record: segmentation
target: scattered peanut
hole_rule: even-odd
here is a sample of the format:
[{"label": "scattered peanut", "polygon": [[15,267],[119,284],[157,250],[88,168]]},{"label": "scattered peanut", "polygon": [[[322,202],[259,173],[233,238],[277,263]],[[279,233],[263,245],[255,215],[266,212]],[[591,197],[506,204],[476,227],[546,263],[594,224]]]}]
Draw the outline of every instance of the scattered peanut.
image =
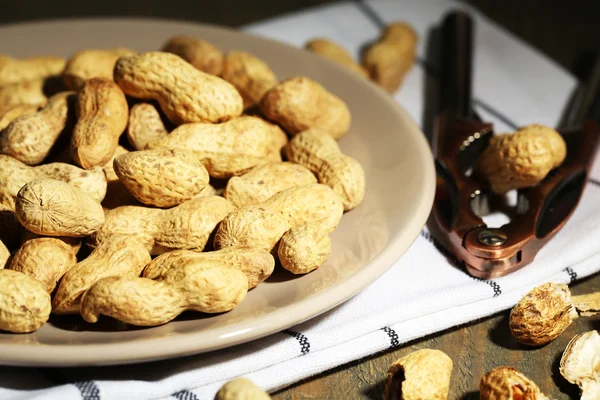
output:
[{"label": "scattered peanut", "polygon": [[46,105],[48,100],[44,90],[45,80],[39,78],[38,80],[30,81],[3,87],[0,87],[0,115],[3,115],[16,106],[25,105],[30,105],[38,107],[42,107]]},{"label": "scattered peanut", "polygon": [[302,131],[312,128],[319,128],[338,139],[345,135],[349,129],[351,121],[350,113],[348,107],[340,98],[329,92],[317,82],[307,77],[296,77],[280,82],[265,94],[260,103],[261,111],[267,118],[283,127],[289,134],[294,135]]},{"label": "scattered peanut", "polygon": [[548,398],[543,394],[535,383],[514,368],[505,366],[501,366],[493,369],[481,378],[480,385],[480,400],[548,400]]},{"label": "scattered peanut", "polygon": [[85,321],[95,323],[100,315],[105,315],[130,324],[142,326],[153,326],[167,323],[186,310],[191,310],[208,313],[220,313],[232,310],[236,306],[245,298],[248,287],[247,279],[243,272],[235,268],[221,266],[217,263],[186,263],[169,269],[157,280],[128,276],[116,276],[99,280],[85,293],[80,310]]},{"label": "scattered peanut", "polygon": [[50,296],[44,289],[43,285],[36,280],[22,273],[8,269],[0,269],[0,330],[16,333],[23,333],[32,332],[36,330],[48,320],[51,310]]},{"label": "scattered peanut", "polygon": [[29,235],[15,254],[12,259],[8,268],[17,271],[21,272],[41,282],[48,293],[52,293],[61,277],[73,266],[78,262],[76,256],[81,244],[81,238],[40,237],[35,235]]},{"label": "scattered peanut", "polygon": [[204,252],[200,253],[188,250],[177,250],[160,255],[147,265],[141,276],[151,279],[159,279],[165,275],[169,269],[189,262],[196,263],[205,263],[216,262],[225,267],[230,267],[239,269],[244,272],[248,280],[248,289],[252,289],[265,280],[272,274],[275,266],[275,262],[273,257],[270,253],[263,249],[246,246],[233,247],[211,252]]},{"label": "scattered peanut", "polygon": [[52,311],[57,314],[70,314],[78,312],[83,293],[100,279],[112,276],[129,277],[135,277],[139,276],[145,265],[152,261],[144,243],[134,238],[126,238],[115,235],[102,243],[84,260],[76,264],[65,273],[60,281],[58,288],[52,302]]},{"label": "scattered peanut", "polygon": [[304,166],[317,175],[319,182],[332,188],[343,200],[345,212],[354,208],[362,202],[365,192],[365,174],[359,162],[352,158],[342,153],[335,139],[320,130],[311,129],[298,134],[290,142],[286,147],[286,155],[289,160]]},{"label": "scattered peanut", "polygon": [[559,133],[550,128],[539,125],[531,125],[518,130],[513,134],[500,134],[492,137],[487,147],[481,155],[477,168],[480,175],[490,183],[492,190],[496,193],[504,193],[510,190],[534,186],[545,178],[550,171],[558,166],[564,161],[566,154],[566,145]]},{"label": "scattered peanut", "polygon": [[23,115],[30,114],[37,112],[39,108],[37,105],[27,104],[19,104],[11,107],[6,110],[0,117],[0,131],[7,127],[12,121],[19,117]]},{"label": "scattered peanut", "polygon": [[88,194],[77,188],[67,183],[52,179],[43,179],[28,182],[18,191],[15,207],[17,218],[25,228],[34,233],[47,236],[83,237],[89,235],[99,229],[104,224],[104,214],[100,203]]},{"label": "scattered peanut", "polygon": [[305,49],[346,67],[364,77],[368,79],[369,74],[365,67],[355,62],[350,54],[341,46],[327,39],[321,38],[315,38],[305,44]]},{"label": "scattered peanut", "polygon": [[15,59],[9,58],[0,63],[0,87],[28,82],[57,75],[61,73],[65,65],[65,59],[59,57],[47,56],[42,57],[36,57],[21,59]]},{"label": "scattered peanut", "polygon": [[9,259],[11,255],[10,251],[4,243],[4,242],[0,240],[0,269],[5,268]]},{"label": "scattered peanut", "polygon": [[317,183],[317,180],[310,170],[301,165],[288,162],[270,163],[255,167],[247,173],[239,177],[234,177],[230,178],[225,189],[223,196],[229,200],[235,207],[242,207],[260,203],[265,201],[277,193],[288,188],[296,186],[300,186],[313,183]]},{"label": "scattered peanut", "polygon": [[107,212],[105,222],[101,229],[93,234],[88,243],[91,247],[95,247],[112,237],[121,235],[131,237],[137,237],[141,240],[153,256],[166,252],[179,249],[185,249],[201,251],[205,249],[210,236],[217,226],[234,208],[226,199],[218,196],[212,196],[193,199],[173,208],[164,210],[138,206],[124,206],[115,208]]},{"label": "scattered peanut", "polygon": [[172,38],[164,45],[162,51],[175,54],[179,56],[194,66],[195,68],[208,74],[220,76],[223,69],[224,58],[222,52],[213,45],[206,41],[185,35],[181,35]]},{"label": "scattered peanut", "polygon": [[74,128],[71,140],[71,149],[73,160],[84,169],[89,169],[95,166],[101,166],[106,164],[114,154],[118,145],[119,138],[126,128],[128,120],[128,105],[125,96],[118,86],[110,80],[99,78],[92,78],[84,83],[78,93],[76,111],[78,120]]},{"label": "scattered peanut", "polygon": [[274,141],[272,128],[259,118],[247,116],[243,116],[221,124],[194,123],[181,125],[164,138],[148,144],[147,149],[165,149],[188,150],[194,152],[197,158],[202,161],[211,177],[224,178],[243,174],[255,166],[272,161],[273,145]]},{"label": "scattered peanut", "polygon": [[134,54],[134,51],[126,48],[114,48],[112,49],[89,49],[76,52],[67,62],[63,72],[62,76],[67,87],[72,90],[77,90],[82,86],[84,82],[92,78],[101,78],[109,80],[113,80],[113,72],[116,61],[119,57]]},{"label": "scattered peanut", "polygon": [[0,134],[0,153],[8,155],[28,165],[36,165],[41,163],[48,155],[61,134],[68,124],[69,108],[75,97],[73,92],[62,92],[50,98],[46,106],[36,113],[22,115],[11,122]]},{"label": "scattered peanut", "polygon": [[114,169],[114,161],[116,157],[129,153],[127,149],[120,145],[118,145],[112,157],[102,168],[104,172],[106,179],[107,183],[118,181],[119,179]]},{"label": "scattered peanut", "polygon": [[385,390],[385,398],[389,400],[393,399],[406,400],[419,400],[423,399],[434,400],[446,400],[448,396],[453,363],[451,359],[442,351],[433,349],[422,349],[413,352],[399,359],[392,364],[388,372]]},{"label": "scattered peanut", "polygon": [[270,400],[271,398],[268,394],[258,387],[251,381],[245,378],[237,378],[228,382],[222,386],[216,395],[214,400]]},{"label": "scattered peanut", "polygon": [[276,194],[261,204],[244,207],[229,213],[219,226],[215,238],[215,248],[220,249],[233,246],[247,245],[259,247],[272,252],[276,251],[276,245],[283,235],[292,228],[305,222],[319,223],[324,231],[329,233],[337,227],[343,212],[343,205],[341,199],[329,187],[319,184],[311,184],[302,186],[289,188]]},{"label": "scattered peanut", "polygon": [[533,289],[518,302],[510,313],[510,329],[512,334],[520,343],[532,346],[540,346],[548,343],[556,338],[569,327],[572,321],[579,316],[591,316],[600,312],[600,293],[595,293],[577,296],[572,296],[567,285],[561,284],[546,283]]},{"label": "scattered peanut", "polygon": [[560,373],[566,380],[573,384],[577,384],[582,391],[581,400],[595,400],[600,398],[600,336],[596,330],[577,335],[571,340],[564,351],[560,361]]},{"label": "scattered peanut", "polygon": [[129,142],[134,149],[139,150],[145,150],[148,144],[153,141],[161,139],[167,136],[168,132],[160,116],[159,112],[153,104],[149,103],[138,103],[131,108],[129,117],[129,121],[127,129],[127,137]]},{"label": "scattered peanut", "polygon": [[122,58],[117,61],[114,72],[115,80],[127,95],[144,100],[156,100],[166,115],[173,123],[178,124],[193,122],[206,122],[213,123],[225,121],[240,115],[243,110],[243,102],[241,97],[234,87],[223,79],[207,74],[196,69],[180,57],[173,54],[160,52],[151,52]]},{"label": "scattered peanut", "polygon": [[316,269],[324,263],[330,253],[331,247],[331,240],[327,233],[319,224],[311,223],[304,223],[297,226],[293,227],[283,235],[280,241],[278,249],[278,256],[282,266],[287,270],[295,274],[306,274]]},{"label": "scattered peanut", "polygon": [[241,51],[230,51],[225,58],[224,67],[221,76],[235,87],[241,95],[244,102],[244,107],[247,108],[256,104],[260,101],[266,92],[278,83],[277,77],[265,62],[253,55],[249,53]]},{"label": "scattered peanut", "polygon": [[368,71],[371,79],[387,91],[391,93],[397,90],[400,86],[405,76],[411,69],[416,56],[416,49],[417,35],[413,28],[407,24],[402,22],[388,24],[378,42],[369,47],[363,55],[362,64]]},{"label": "scattered peanut", "polygon": [[171,207],[182,203],[198,195],[208,183],[209,177],[204,165],[196,158],[192,152],[180,150],[144,150],[124,154],[116,158],[114,162],[114,170],[119,179],[138,201],[145,204],[160,207]]}]

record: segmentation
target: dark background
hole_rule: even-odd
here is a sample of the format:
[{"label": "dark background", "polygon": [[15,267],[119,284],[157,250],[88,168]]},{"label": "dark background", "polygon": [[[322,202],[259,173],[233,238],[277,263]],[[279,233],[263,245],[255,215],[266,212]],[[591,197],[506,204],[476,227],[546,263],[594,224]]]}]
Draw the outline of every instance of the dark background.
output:
[{"label": "dark background", "polygon": [[[191,20],[235,27],[267,18],[317,5],[337,2],[330,0],[171,0],[106,0],[101,2],[80,0],[34,0],[16,1],[1,1],[0,8],[0,24],[4,24],[30,20],[82,17],[119,16],[132,16]],[[568,69],[572,68],[578,54],[582,51],[600,48],[600,0],[465,0],[505,28],[543,52]]]}]

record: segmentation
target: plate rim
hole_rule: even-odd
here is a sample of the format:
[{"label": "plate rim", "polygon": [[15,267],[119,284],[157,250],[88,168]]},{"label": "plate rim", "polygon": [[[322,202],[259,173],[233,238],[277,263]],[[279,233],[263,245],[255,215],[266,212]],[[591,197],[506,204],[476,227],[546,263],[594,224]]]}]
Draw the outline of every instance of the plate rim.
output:
[{"label": "plate rim", "polygon": [[[401,258],[418,237],[427,220],[433,205],[435,189],[435,171],[433,154],[425,135],[405,109],[389,94],[374,84],[357,79],[353,72],[333,62],[317,55],[310,54],[316,60],[355,80],[367,90],[376,91],[378,97],[400,113],[409,126],[408,130],[419,134],[411,134],[420,153],[419,160],[424,179],[422,183],[424,195],[411,218],[405,223],[401,232],[390,238],[385,247],[368,263],[344,280],[342,284],[345,288],[343,295],[334,296],[336,301],[327,301],[327,306],[322,306],[322,298],[332,298],[330,291],[340,285],[325,289],[314,295],[257,318],[235,324],[243,333],[233,335],[227,325],[213,329],[216,338],[212,345],[199,347],[197,338],[206,331],[187,332],[176,336],[159,336],[115,343],[93,344],[36,344],[0,343],[0,365],[15,366],[55,367],[94,366],[144,363],[200,354],[231,347],[263,338],[294,326],[323,314],[352,298],[379,278]],[[201,28],[250,36],[287,49],[302,50],[297,47],[283,42],[232,27],[180,19],[136,17],[85,17],[81,18],[65,18],[17,22],[0,26],[0,30],[43,25],[79,23],[124,23],[134,21],[138,23],[175,23],[193,28]],[[99,349],[90,355],[90,347]]]}]

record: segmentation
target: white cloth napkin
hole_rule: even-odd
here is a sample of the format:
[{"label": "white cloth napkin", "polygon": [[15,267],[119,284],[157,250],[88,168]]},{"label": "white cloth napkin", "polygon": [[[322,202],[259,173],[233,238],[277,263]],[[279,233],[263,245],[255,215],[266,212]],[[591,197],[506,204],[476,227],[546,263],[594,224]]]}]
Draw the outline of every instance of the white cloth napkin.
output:
[{"label": "white cloth napkin", "polygon": [[[547,281],[570,283],[600,270],[600,162],[597,161],[579,207],[564,228],[538,255],[534,263],[509,276],[488,281],[473,279],[450,263],[435,247],[425,229],[406,254],[385,274],[362,292],[332,311],[287,330],[256,341],[220,351],[181,359],[137,365],[103,368],[45,369],[0,367],[0,399],[150,399],[175,398],[184,400],[211,399],[224,382],[237,376],[245,375],[267,391],[273,391],[322,371],[435,332],[509,308],[533,287]],[[563,70],[534,50],[471,9],[476,17],[474,92],[478,111],[484,119],[494,122],[498,132],[535,122],[555,126],[576,81]],[[445,1],[399,0],[373,0],[364,2],[345,2],[316,8],[245,27],[246,31],[300,46],[313,36],[327,37],[341,44],[357,56],[360,47],[378,36],[380,28],[375,22],[405,20],[412,24],[420,35],[419,54],[423,60],[428,31],[450,8],[467,6]],[[416,65],[394,97],[419,123],[422,119],[424,83],[429,78],[422,65]]]}]

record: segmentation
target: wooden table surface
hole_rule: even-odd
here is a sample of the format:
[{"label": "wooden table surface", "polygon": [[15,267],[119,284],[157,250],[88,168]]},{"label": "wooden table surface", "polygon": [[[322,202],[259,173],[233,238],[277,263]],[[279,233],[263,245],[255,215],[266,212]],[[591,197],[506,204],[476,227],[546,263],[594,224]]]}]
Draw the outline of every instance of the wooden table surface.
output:
[{"label": "wooden table surface", "polygon": [[[445,352],[455,361],[449,399],[466,400],[479,398],[478,387],[481,376],[487,371],[497,366],[508,365],[515,367],[534,380],[551,399],[579,399],[577,387],[567,383],[559,374],[558,363],[565,346],[574,334],[600,328],[600,318],[579,319],[559,338],[547,346],[537,349],[531,349],[521,346],[512,339],[508,327],[508,311],[494,316],[427,337],[340,367],[303,381],[274,394],[273,398],[277,400],[324,399],[381,399],[387,368],[396,359],[417,349],[436,348]],[[233,26],[237,26],[331,1],[323,0],[264,0],[257,2],[242,0],[207,0],[203,1],[183,0],[164,6],[164,1],[152,0],[131,0],[127,1],[107,0],[100,2],[27,0],[3,2],[0,24],[39,19],[90,16],[141,16],[183,19]],[[468,0],[491,18],[519,37],[540,50],[566,68],[571,69],[579,53],[592,49],[599,49],[600,29],[597,19],[600,14],[600,2],[573,0],[566,2],[551,2],[540,0]],[[587,279],[572,286],[572,291],[577,294],[600,290],[600,276]]]}]

